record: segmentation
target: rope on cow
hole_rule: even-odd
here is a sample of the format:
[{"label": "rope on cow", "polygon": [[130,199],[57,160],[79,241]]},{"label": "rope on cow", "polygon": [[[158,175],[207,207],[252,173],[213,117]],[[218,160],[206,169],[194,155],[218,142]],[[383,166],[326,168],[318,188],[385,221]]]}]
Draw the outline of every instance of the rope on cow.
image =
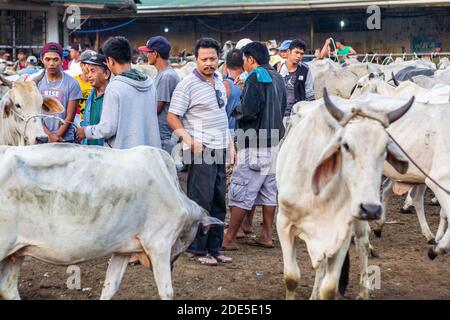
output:
[{"label": "rope on cow", "polygon": [[427,178],[431,181],[443,191],[447,193],[448,194],[450,194],[450,192],[449,190],[445,188],[434,179],[425,172],[425,170],[420,167],[412,158],[401,146],[394,138],[390,133],[386,131],[391,140],[394,142],[405,155],[412,164]]}]

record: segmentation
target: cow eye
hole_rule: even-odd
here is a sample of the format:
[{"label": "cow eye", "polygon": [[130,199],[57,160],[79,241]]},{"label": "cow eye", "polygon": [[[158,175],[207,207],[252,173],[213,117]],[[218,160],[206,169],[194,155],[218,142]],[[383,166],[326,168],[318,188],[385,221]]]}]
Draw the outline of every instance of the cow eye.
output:
[{"label": "cow eye", "polygon": [[22,107],[18,104],[15,104],[15,106],[18,110],[19,109]]},{"label": "cow eye", "polygon": [[343,148],[344,146],[345,151],[349,152],[350,150],[350,148],[348,144],[347,143],[343,143]]}]

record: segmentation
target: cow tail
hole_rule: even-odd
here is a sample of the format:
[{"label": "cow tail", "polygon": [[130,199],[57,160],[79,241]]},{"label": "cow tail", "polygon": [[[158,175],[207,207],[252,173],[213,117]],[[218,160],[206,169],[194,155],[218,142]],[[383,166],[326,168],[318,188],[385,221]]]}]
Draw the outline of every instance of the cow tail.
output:
[{"label": "cow tail", "polygon": [[347,252],[341,271],[340,277],[339,280],[338,289],[341,295],[344,296],[347,287],[349,283],[350,260],[349,253],[350,252]]}]

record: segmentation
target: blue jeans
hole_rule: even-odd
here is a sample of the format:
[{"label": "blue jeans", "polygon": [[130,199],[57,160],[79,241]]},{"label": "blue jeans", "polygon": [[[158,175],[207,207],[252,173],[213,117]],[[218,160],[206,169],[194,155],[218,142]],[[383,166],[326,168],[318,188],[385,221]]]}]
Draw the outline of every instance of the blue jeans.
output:
[{"label": "blue jeans", "polygon": [[[208,164],[204,163],[198,164],[190,164],[187,179],[187,194],[189,198],[208,211],[211,216],[223,221],[225,220],[226,210],[225,194],[226,192],[226,177],[225,150],[213,150],[215,151],[207,150],[212,154],[218,163]],[[204,255],[208,254],[215,255],[220,253],[222,245],[224,230],[223,225],[212,225],[207,234],[203,235],[200,227],[193,242],[186,251],[198,255]]]}]

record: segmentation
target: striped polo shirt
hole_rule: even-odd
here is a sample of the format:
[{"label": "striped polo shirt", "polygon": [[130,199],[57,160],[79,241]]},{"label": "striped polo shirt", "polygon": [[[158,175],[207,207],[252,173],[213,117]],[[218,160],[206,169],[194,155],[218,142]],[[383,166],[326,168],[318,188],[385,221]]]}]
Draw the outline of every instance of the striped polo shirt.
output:
[{"label": "striped polo shirt", "polygon": [[[215,81],[215,88],[194,71],[180,82],[175,89],[170,103],[169,112],[177,115],[181,117],[185,129],[193,138],[207,147],[213,149],[224,149],[228,147],[228,120],[225,106],[227,102],[226,90],[221,77],[216,72]],[[219,104],[216,95],[216,90],[220,90],[223,103],[223,107],[219,108]]]}]

